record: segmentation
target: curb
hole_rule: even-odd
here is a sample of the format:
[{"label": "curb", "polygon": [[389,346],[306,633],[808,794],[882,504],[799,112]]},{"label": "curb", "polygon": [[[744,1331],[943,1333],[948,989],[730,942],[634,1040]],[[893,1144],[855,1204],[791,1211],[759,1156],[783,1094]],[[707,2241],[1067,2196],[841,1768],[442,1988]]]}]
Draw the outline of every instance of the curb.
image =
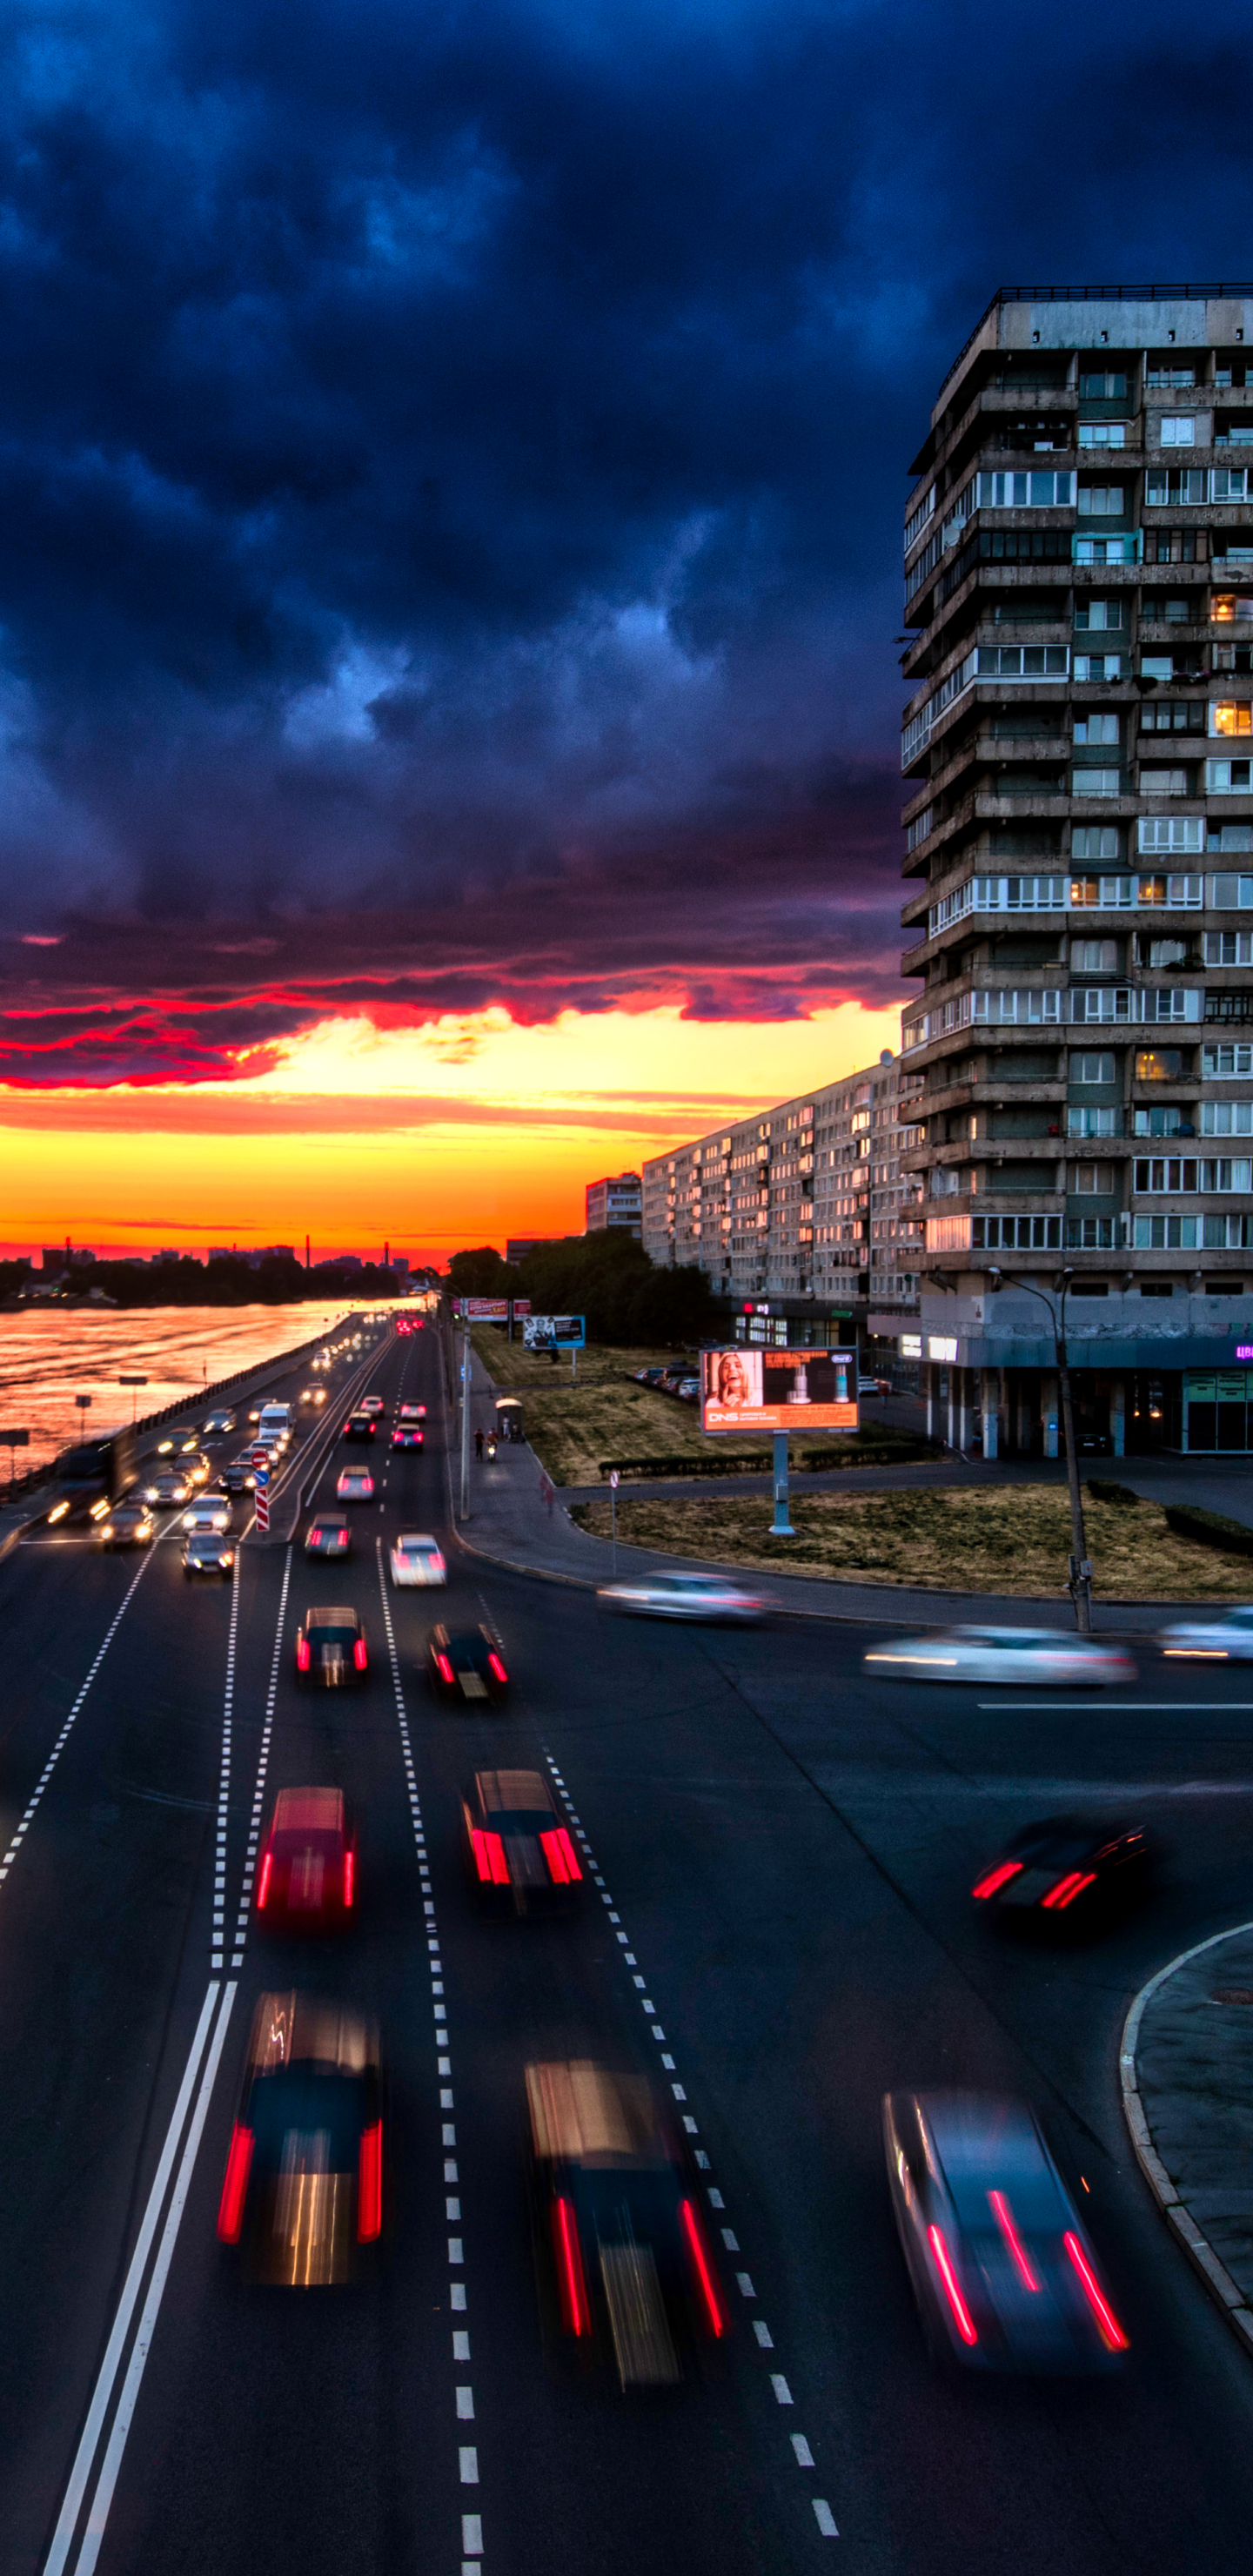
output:
[{"label": "curb", "polygon": [[1155,1994],[1175,1973],[1209,1951],[1233,1939],[1253,1933],[1253,1922],[1245,1922],[1208,1938],[1177,1955],[1143,1986],[1135,1997],[1126,2018],[1120,2047],[1119,2070],[1123,2111],[1136,2158],[1167,2224],[1173,2228],[1190,2261],[1246,2350],[1253,2355],[1253,2311],[1222,2264],[1178,2191],[1153,2147],[1137,2079],[1136,2046],[1144,2011]]}]

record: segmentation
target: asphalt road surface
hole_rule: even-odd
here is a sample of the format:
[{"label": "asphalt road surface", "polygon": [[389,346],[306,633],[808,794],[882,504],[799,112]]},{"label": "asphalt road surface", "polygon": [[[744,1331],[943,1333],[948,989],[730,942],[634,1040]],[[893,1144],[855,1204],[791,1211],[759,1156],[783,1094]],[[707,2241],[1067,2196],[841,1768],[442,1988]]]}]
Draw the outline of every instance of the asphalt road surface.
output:
[{"label": "asphalt road surface", "polygon": [[[1129,1995],[1176,1950],[1252,1913],[1253,1674],[1166,1666],[1143,1646],[1137,1684],[1071,1697],[866,1682],[859,1661],[871,1631],[794,1621],[745,1633],[601,1618],[590,1594],[497,1571],[452,1544],[435,1339],[431,1330],[381,1346],[372,1384],[432,1408],[425,1453],[370,1452],[382,1498],[354,1509],[354,1555],[337,1569],[249,1539],[236,1586],[187,1584],[171,1539],[144,1558],[101,1556],[83,1534],[37,1536],[0,1569],[6,1677],[0,1749],[0,2314],[3,2569],[301,2576],[529,2576],[846,2569],[871,2576],[1245,2571],[1253,2522],[1249,2365],[1147,2201],[1117,2107],[1117,2044]],[[878,2129],[882,2091],[912,2081],[1003,2088],[1029,2095],[1074,2183],[1133,2351],[1120,2378],[1087,2384],[946,2381],[928,2365],[888,2210]],[[551,2373],[541,2345],[522,2152],[522,2068],[539,2056],[595,2056],[648,2073],[688,2123],[734,2328],[715,2368],[647,2396]],[[255,1996],[291,1984],[344,1998],[379,2017],[388,2069],[384,2237],[372,2277],[346,2291],[290,2293],[246,2287],[216,2244],[216,2209]],[[1160,1824],[1174,1858],[1154,1904],[1110,1938],[1060,1947],[996,1939],[968,1903],[976,1868],[1016,1823],[1076,1805]],[[549,1765],[590,1865],[585,1903],[566,1921],[484,1920],[465,1883],[457,1841],[458,1791],[478,1762]],[[338,1783],[359,1819],[361,1915],[348,1936],[295,1942],[258,1931],[249,1906],[251,1838],[284,1784]],[[505,1711],[447,1710],[429,1698],[420,1665],[436,1617],[498,1628],[515,1683]],[[365,1688],[315,1697],[296,1684],[294,1626],[310,1603],[352,1601],[371,1642]],[[450,1549],[448,1593],[396,1592],[386,1584],[386,1544],[401,1527],[441,1532]],[[332,1445],[316,1503],[348,1454]]]}]

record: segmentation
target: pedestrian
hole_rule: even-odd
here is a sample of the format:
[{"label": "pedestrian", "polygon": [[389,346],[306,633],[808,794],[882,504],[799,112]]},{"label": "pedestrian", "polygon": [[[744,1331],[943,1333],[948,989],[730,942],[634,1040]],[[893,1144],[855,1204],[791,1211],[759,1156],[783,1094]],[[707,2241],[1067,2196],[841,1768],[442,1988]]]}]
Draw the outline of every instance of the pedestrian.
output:
[{"label": "pedestrian", "polygon": [[476,1459],[481,1462],[483,1457],[484,1437],[482,1429],[478,1428],[475,1433],[475,1441]]}]

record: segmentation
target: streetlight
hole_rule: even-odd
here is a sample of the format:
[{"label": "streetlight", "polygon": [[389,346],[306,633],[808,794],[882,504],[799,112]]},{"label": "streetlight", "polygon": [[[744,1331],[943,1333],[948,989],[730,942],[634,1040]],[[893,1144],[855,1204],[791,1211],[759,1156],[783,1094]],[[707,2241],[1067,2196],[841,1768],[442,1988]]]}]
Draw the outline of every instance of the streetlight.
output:
[{"label": "streetlight", "polygon": [[[1061,1313],[1047,1294],[1015,1276],[1012,1287],[1034,1296],[1046,1307],[1052,1326],[1066,1449],[1072,1532],[1068,1586],[1074,1604],[1078,1630],[1083,1634],[1091,1634],[1091,1595],[1092,1567],[1087,1551],[1074,1431],[1071,1389],[1065,1339],[1065,1297],[1074,1275],[1073,1266],[1062,1269],[1056,1284]],[[999,1266],[989,1265],[988,1275],[994,1292],[1000,1292],[1007,1284]]]}]

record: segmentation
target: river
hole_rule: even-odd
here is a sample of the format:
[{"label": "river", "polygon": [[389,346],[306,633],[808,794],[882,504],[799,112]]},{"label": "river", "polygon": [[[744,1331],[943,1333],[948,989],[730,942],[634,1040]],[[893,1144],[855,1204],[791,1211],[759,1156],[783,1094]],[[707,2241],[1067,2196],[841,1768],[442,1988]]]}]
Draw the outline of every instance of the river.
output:
[{"label": "river", "polygon": [[[104,1434],[131,1419],[132,1403],[141,1418],[205,1386],[328,1332],[350,1310],[342,1303],[302,1302],[234,1308],[171,1308],[152,1310],[27,1310],[0,1316],[0,1428],[26,1428],[30,1446],[11,1453],[0,1443],[0,1480],[6,1479],[10,1456],[19,1474],[82,1437]],[[130,1389],[118,1384],[122,1375],[143,1375],[147,1385]]]}]

